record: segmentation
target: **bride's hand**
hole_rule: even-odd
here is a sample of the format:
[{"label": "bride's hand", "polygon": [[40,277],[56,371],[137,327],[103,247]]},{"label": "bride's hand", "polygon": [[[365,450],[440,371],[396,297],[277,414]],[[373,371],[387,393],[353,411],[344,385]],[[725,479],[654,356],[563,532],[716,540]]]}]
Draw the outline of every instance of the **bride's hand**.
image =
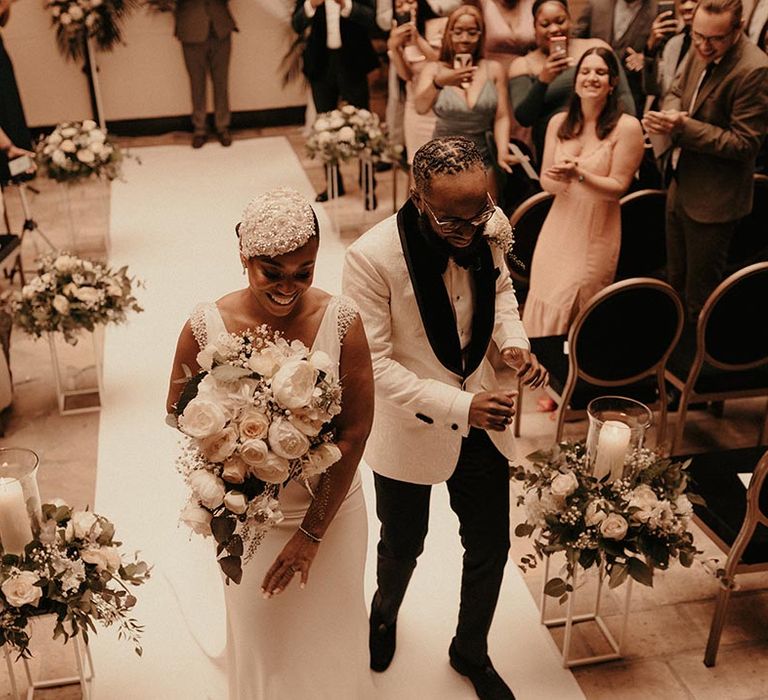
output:
[{"label": "bride's hand", "polygon": [[262,591],[265,599],[278,594],[286,588],[296,574],[300,574],[300,584],[302,588],[306,585],[310,568],[319,548],[319,544],[311,540],[298,530],[287,543],[274,562],[265,576],[262,585]]}]

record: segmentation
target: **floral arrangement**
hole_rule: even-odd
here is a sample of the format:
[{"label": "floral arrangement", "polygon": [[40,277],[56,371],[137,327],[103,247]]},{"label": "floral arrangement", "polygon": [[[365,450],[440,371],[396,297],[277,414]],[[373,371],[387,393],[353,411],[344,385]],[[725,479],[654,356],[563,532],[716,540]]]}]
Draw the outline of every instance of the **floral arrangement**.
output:
[{"label": "floral arrangement", "polygon": [[647,449],[636,450],[627,458],[622,478],[610,482],[610,474],[599,480],[592,475],[583,443],[562,443],[547,451],[536,452],[528,457],[533,467],[518,466],[512,469],[512,477],[523,483],[523,491],[517,502],[526,508],[526,521],[516,527],[516,536],[533,536],[535,554],[523,557],[521,569],[536,567],[536,559],[561,551],[566,555],[566,576],[553,578],[545,583],[545,593],[564,600],[573,589],[571,582],[577,565],[584,569],[603,564],[611,589],[619,585],[629,576],[643,585],[652,586],[654,569],[668,569],[670,560],[677,558],[683,566],[690,567],[699,551],[695,548],[688,524],[692,514],[691,502],[702,502],[693,494],[686,495],[688,461],[683,463],[664,458]]},{"label": "floral arrangement", "polygon": [[111,181],[120,177],[123,155],[119,146],[92,120],[86,120],[82,122],[65,122],[58,125],[52,133],[42,138],[36,146],[36,160],[39,167],[51,178],[59,182],[82,180],[92,176],[104,177]]},{"label": "floral arrangement", "polygon": [[57,256],[45,256],[38,264],[37,275],[21,289],[10,294],[10,310],[15,324],[28,333],[40,338],[43,333],[61,332],[68,343],[76,345],[78,331],[84,329],[92,332],[97,325],[125,322],[128,311],[143,311],[133,294],[133,284],[142,284],[129,276],[126,267],[115,270],[102,264],[63,253]]},{"label": "floral arrangement", "polygon": [[312,127],[312,131],[306,145],[309,158],[318,158],[327,164],[336,164],[346,162],[356,156],[362,155],[374,159],[397,160],[401,157],[402,147],[390,144],[387,136],[386,125],[381,123],[378,116],[366,109],[359,109],[349,104],[338,109],[318,115]]},{"label": "floral arrangement", "polygon": [[54,638],[63,636],[65,641],[80,633],[87,642],[89,630],[96,631],[95,621],[104,626],[119,624],[119,637],[131,640],[137,654],[141,655],[140,635],[143,629],[129,614],[137,599],[128,592],[127,584],[138,586],[150,577],[150,566],[134,557],[132,562],[125,562],[119,551],[121,543],[115,540],[115,527],[108,519],[88,511],[73,510],[61,500],[42,506],[43,516],[39,534],[26,547],[24,557],[4,553],[0,567],[0,599],[2,606],[0,617],[0,644],[7,644],[18,651],[22,657],[30,657],[28,624],[31,617],[50,613],[56,615]]},{"label": "floral arrangement", "polygon": [[136,0],[47,0],[46,6],[51,15],[52,24],[56,30],[57,44],[62,55],[73,60],[80,60],[87,54],[85,45],[88,38],[93,38],[101,50],[111,50],[115,44],[122,41],[120,23],[137,4]]},{"label": "floral arrangement", "polygon": [[227,578],[240,583],[243,559],[247,563],[270,528],[282,520],[278,499],[280,487],[290,479],[300,480],[311,490],[308,480],[324,472],[341,458],[330,422],[341,411],[341,386],[335,378],[329,356],[321,351],[311,351],[298,340],[289,342],[264,326],[240,335],[224,334],[201,350],[196,359],[203,371],[189,379],[177,405],[178,427],[189,439],[178,461],[178,468],[190,490],[190,498],[180,517],[195,533],[216,538],[218,561]]}]

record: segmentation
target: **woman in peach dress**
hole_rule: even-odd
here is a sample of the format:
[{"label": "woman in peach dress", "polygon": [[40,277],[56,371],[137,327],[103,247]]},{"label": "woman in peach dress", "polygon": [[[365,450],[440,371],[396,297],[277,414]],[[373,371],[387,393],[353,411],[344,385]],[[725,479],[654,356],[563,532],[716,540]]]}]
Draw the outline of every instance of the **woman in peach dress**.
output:
[{"label": "woman in peach dress", "polygon": [[532,260],[530,291],[524,308],[523,323],[530,338],[565,334],[578,311],[594,294],[613,282],[619,253],[621,233],[619,198],[627,191],[643,156],[643,133],[638,119],[620,112],[616,92],[620,70],[617,60],[611,49],[595,47],[586,51],[577,64],[574,81],[574,92],[567,112],[557,114],[551,119],[547,129],[541,179],[542,188],[556,196],[541,231]]}]

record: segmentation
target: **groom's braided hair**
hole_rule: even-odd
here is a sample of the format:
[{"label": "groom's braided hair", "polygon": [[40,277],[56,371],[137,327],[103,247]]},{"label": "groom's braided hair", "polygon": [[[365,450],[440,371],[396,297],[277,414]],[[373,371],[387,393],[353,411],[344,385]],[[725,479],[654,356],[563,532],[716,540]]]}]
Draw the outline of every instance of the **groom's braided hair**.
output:
[{"label": "groom's braided hair", "polygon": [[482,157],[475,144],[466,137],[458,136],[453,136],[433,139],[418,149],[414,156],[412,164],[412,171],[416,190],[423,194],[429,193],[431,179],[436,175],[451,175],[460,173],[476,167],[484,168]]}]

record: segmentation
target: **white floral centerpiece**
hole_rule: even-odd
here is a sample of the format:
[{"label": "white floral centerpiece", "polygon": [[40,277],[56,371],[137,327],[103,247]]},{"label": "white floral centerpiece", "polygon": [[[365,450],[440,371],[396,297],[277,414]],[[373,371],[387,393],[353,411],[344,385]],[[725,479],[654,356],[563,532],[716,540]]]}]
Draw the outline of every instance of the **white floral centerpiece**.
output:
[{"label": "white floral centerpiece", "polygon": [[137,654],[141,655],[140,636],[143,628],[129,614],[137,601],[126,586],[139,586],[150,577],[150,567],[135,556],[131,562],[124,559],[119,550],[121,543],[115,539],[115,526],[106,518],[86,510],[73,510],[61,500],[42,506],[43,516],[39,534],[26,546],[24,557],[3,553],[0,568],[0,644],[7,644],[24,657],[31,656],[29,649],[30,636],[28,625],[30,618],[44,614],[55,614],[54,638],[62,636],[66,642],[70,637],[80,634],[87,642],[89,631],[95,631],[96,621],[103,626],[118,625],[120,638],[127,638],[133,643]]},{"label": "white floral centerpiece", "polygon": [[59,182],[68,182],[82,180],[93,176],[113,180],[120,177],[123,154],[119,146],[92,119],[81,122],[64,122],[57,125],[53,132],[40,140],[36,148],[36,159],[39,167],[51,178]]},{"label": "white floral centerpiece", "polygon": [[370,159],[398,160],[403,148],[391,144],[387,136],[386,125],[380,122],[378,115],[368,110],[346,105],[339,109],[319,114],[314,123],[306,147],[308,154],[311,158],[318,158],[327,164],[339,164],[361,155]]},{"label": "white floral centerpiece", "polygon": [[61,53],[72,60],[82,59],[85,54],[85,43],[88,38],[93,38],[100,50],[109,50],[122,40],[120,23],[137,4],[137,0],[46,0],[46,7],[50,14],[52,24],[56,30],[57,44]]},{"label": "white floral centerpiece", "polygon": [[56,256],[46,256],[40,260],[36,275],[20,290],[10,293],[10,309],[15,325],[30,334],[40,338],[43,333],[60,332],[68,343],[76,345],[78,332],[82,330],[93,331],[97,325],[125,322],[128,311],[143,311],[133,294],[133,287],[142,283],[130,277],[125,266],[116,270],[100,263],[63,253]]},{"label": "white floral centerpiece", "polygon": [[686,471],[690,461],[676,462],[646,449],[635,450],[628,458],[622,478],[610,482],[609,475],[599,480],[592,476],[583,443],[562,443],[547,451],[540,451],[528,456],[533,465],[513,467],[512,476],[523,484],[523,494],[518,497],[518,505],[524,505],[527,519],[514,530],[517,536],[533,536],[535,554],[522,557],[521,569],[536,567],[536,560],[560,551],[566,554],[566,576],[553,578],[545,583],[544,593],[564,600],[573,589],[572,582],[576,566],[587,569],[603,564],[611,589],[619,585],[629,576],[643,585],[652,586],[654,569],[668,569],[670,559],[678,559],[683,566],[690,567],[698,553],[688,527],[692,512],[691,502],[701,502],[694,494],[686,493],[688,478]]},{"label": "white floral centerpiece", "polygon": [[341,458],[330,421],[341,411],[341,385],[330,372],[331,360],[323,351],[311,351],[297,339],[290,343],[264,326],[239,335],[224,334],[207,345],[196,357],[202,371],[189,379],[176,407],[179,429],[189,437],[177,465],[190,490],[190,498],[180,517],[196,534],[213,535],[218,545],[218,561],[227,578],[240,583],[243,559],[247,563],[271,526],[283,520],[278,500],[280,487],[292,478],[310,487],[309,480],[322,473]]}]

